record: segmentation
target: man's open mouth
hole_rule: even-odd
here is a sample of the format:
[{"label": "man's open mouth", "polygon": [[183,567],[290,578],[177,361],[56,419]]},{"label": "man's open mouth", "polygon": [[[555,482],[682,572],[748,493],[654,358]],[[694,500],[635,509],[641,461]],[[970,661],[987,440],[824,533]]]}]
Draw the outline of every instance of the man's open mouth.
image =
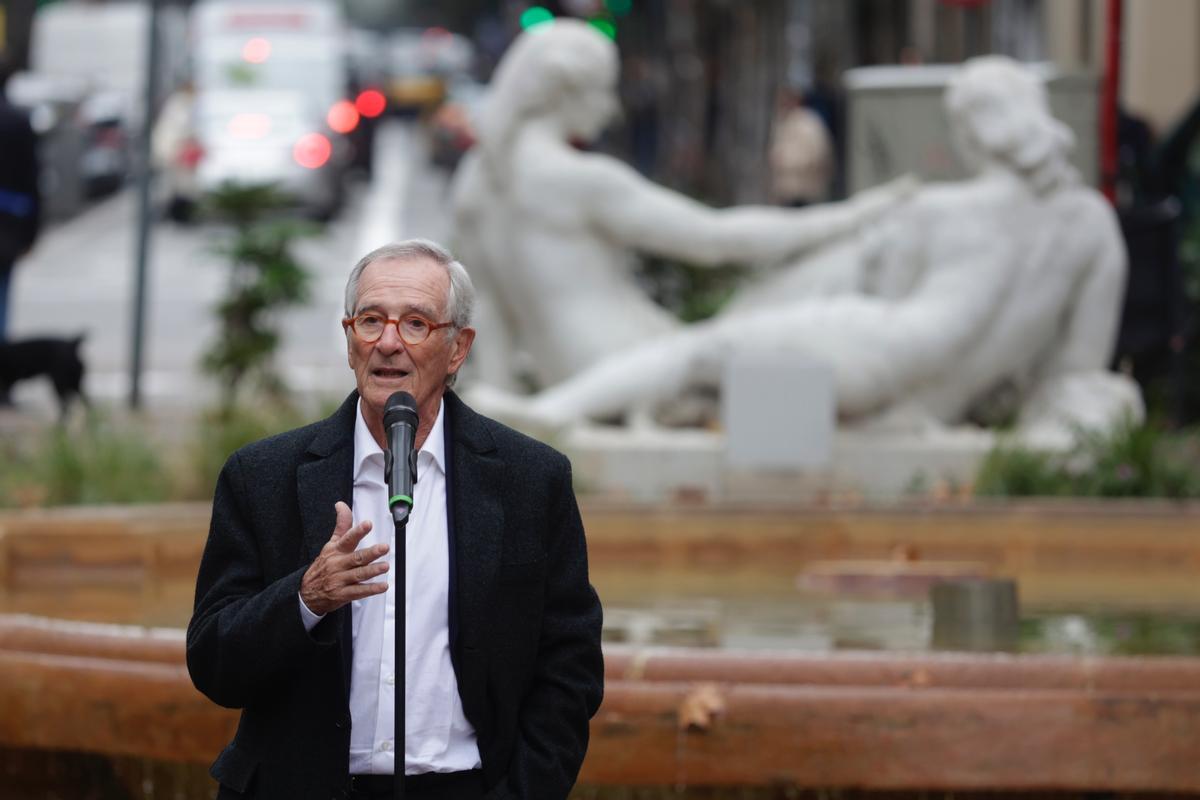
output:
[{"label": "man's open mouth", "polygon": [[409,371],[395,368],[377,368],[372,371],[373,375],[377,377],[396,379],[403,378],[409,375]]}]

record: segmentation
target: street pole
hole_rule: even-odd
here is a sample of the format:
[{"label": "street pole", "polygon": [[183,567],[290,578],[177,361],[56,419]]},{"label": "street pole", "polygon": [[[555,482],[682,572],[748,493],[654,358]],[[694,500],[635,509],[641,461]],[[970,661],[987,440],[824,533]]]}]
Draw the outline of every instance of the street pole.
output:
[{"label": "street pole", "polygon": [[147,290],[147,267],[149,252],[150,220],[151,137],[158,83],[157,66],[159,59],[159,46],[158,25],[160,0],[149,0],[144,112],[141,126],[137,156],[138,180],[137,233],[131,352],[129,405],[135,410],[141,407],[141,376],[143,365],[143,344],[145,333],[145,310]]},{"label": "street pole", "polygon": [[1100,189],[1110,202],[1116,202],[1116,185],[1118,174],[1118,111],[1121,65],[1121,48],[1123,13],[1122,0],[1108,0],[1106,19],[1105,51],[1100,98],[1099,129],[1101,170],[1100,175]]}]

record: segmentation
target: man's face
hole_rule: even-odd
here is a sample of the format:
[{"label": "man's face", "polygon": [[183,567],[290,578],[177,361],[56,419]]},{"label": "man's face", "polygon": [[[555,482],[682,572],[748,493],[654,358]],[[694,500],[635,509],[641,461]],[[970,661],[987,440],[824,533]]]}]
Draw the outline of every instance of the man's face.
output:
[{"label": "man's face", "polygon": [[[427,430],[436,417],[438,403],[444,391],[446,377],[458,370],[466,357],[474,337],[474,330],[467,328],[459,331],[449,328],[434,331],[420,345],[408,345],[399,336],[395,325],[387,325],[381,338],[372,343],[361,342],[351,329],[346,329],[349,365],[355,372],[358,390],[372,418],[380,419],[388,396],[397,391],[407,391],[415,398],[422,429]],[[416,313],[435,323],[447,322],[449,281],[445,268],[428,258],[381,260],[370,263],[360,275],[354,312],[376,311],[390,319]]]}]

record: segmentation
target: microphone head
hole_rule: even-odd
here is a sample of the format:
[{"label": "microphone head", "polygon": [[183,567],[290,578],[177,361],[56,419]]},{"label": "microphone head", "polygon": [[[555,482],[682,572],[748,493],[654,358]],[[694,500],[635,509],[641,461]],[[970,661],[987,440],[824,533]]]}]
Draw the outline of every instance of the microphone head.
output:
[{"label": "microphone head", "polygon": [[414,430],[418,427],[418,417],[415,398],[409,393],[404,391],[397,391],[390,396],[386,402],[384,411],[383,422],[385,430],[391,428],[394,424],[401,423],[410,424]]}]

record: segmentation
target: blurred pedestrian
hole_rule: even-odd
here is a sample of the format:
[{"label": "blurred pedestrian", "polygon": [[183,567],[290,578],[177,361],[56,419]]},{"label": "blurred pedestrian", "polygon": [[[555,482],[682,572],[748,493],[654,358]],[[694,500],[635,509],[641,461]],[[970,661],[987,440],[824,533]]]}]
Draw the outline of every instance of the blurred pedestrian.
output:
[{"label": "blurred pedestrian", "polygon": [[11,72],[10,62],[0,55],[0,342],[7,339],[8,295],[12,272],[18,259],[30,251],[35,241],[40,226],[40,205],[38,191],[37,141],[27,114],[8,103],[6,91],[7,80]]},{"label": "blurred pedestrian", "polygon": [[771,167],[773,200],[780,205],[798,207],[827,200],[834,167],[831,138],[824,122],[816,112],[806,106],[802,93],[786,89],[780,95],[776,116],[772,131],[769,158]]}]

